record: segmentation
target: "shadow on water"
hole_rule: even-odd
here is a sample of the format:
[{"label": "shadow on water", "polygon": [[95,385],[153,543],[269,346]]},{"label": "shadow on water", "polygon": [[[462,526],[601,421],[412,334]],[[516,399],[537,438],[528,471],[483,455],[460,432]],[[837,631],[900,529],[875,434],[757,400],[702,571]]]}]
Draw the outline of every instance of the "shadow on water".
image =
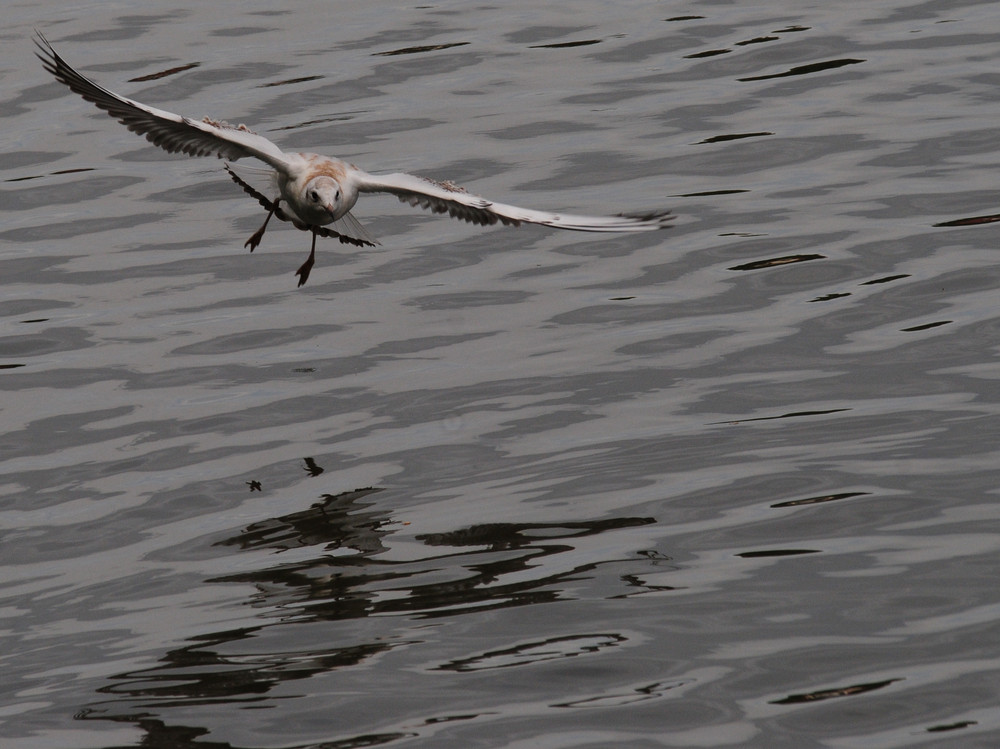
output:
[{"label": "shadow on water", "polygon": [[[429,553],[421,558],[392,561],[378,558],[389,550],[383,541],[403,525],[393,520],[385,488],[369,487],[325,496],[307,509],[259,521],[211,544],[247,552],[270,551],[279,562],[259,569],[208,579],[207,584],[250,584],[257,592],[247,601],[267,623],[192,637],[185,646],[167,652],[154,667],[115,674],[97,691],[106,698],[80,709],[76,719],[132,724],[145,733],[143,747],[234,747],[230,744],[198,741],[210,729],[166,724],[160,717],[161,711],[182,707],[238,704],[245,708],[273,706],[274,690],[282,683],[308,680],[315,675],[359,667],[393,650],[418,644],[420,640],[381,635],[378,629],[350,644],[273,651],[256,650],[252,643],[268,629],[282,627],[281,642],[298,642],[286,629],[318,623],[404,616],[410,621],[550,602],[568,597],[567,584],[584,578],[606,560],[565,569],[556,574],[532,576],[540,559],[574,550],[573,540],[656,523],[651,517],[623,517],[561,523],[497,522],[414,536]],[[616,633],[592,633],[542,639],[428,667],[438,671],[466,672],[495,669],[591,653],[615,646],[626,638]],[[415,734],[392,733],[360,735],[321,744],[339,748],[377,746]],[[304,464],[312,475],[324,471],[311,457]],[[294,554],[295,561],[280,561],[285,554]]]}]

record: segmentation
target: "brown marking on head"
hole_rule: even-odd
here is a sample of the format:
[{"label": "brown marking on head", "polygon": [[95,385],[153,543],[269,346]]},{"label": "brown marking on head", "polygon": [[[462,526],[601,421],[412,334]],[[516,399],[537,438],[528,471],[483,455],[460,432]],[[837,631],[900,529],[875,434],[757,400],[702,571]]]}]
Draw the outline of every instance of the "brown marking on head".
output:
[{"label": "brown marking on head", "polygon": [[300,154],[309,160],[309,168],[305,178],[306,182],[321,176],[327,176],[339,182],[343,181],[347,175],[347,169],[343,163],[325,157],[312,154]]},{"label": "brown marking on head", "polygon": [[309,174],[309,180],[321,176],[328,176],[339,182],[345,178],[347,173],[343,166],[335,163],[328,162],[311,168]]}]

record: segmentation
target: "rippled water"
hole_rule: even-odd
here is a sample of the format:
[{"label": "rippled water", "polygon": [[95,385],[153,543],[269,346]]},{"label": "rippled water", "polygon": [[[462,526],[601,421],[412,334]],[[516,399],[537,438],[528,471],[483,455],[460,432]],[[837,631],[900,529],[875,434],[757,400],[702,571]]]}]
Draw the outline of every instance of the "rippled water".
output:
[{"label": "rippled water", "polygon": [[[4,23],[0,209],[0,574],[3,665],[0,735],[4,748],[197,747],[985,747],[1000,743],[998,426],[1000,355],[997,171],[1000,8],[995,2],[917,3],[575,3],[429,4],[307,3],[177,6],[12,7]],[[169,110],[244,122],[286,147],[338,154],[372,171],[406,170],[455,181],[496,200],[592,213],[672,207],[679,219],[669,232],[615,236],[472,227],[369,196],[354,211],[384,245],[364,252],[325,241],[308,285],[294,286],[309,235],[277,226],[251,256],[241,246],[263,217],[214,161],[168,156],[51,81],[31,52],[36,25],[68,60],[115,90]]]}]

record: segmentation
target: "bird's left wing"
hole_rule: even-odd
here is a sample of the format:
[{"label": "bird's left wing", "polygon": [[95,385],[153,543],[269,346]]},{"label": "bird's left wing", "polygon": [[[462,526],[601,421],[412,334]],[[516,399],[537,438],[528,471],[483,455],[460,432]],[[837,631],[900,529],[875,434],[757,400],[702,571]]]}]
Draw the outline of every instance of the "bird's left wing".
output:
[{"label": "bird's left wing", "polygon": [[470,194],[464,189],[450,182],[441,182],[403,173],[372,175],[356,169],[351,175],[360,192],[384,192],[396,195],[401,201],[479,225],[503,224],[517,226],[524,222],[571,230],[594,232],[632,232],[665,229],[673,218],[668,212],[663,211],[644,214],[622,214],[615,216],[587,216],[539,211],[495,202]]},{"label": "bird's left wing", "polygon": [[117,119],[131,131],[143,135],[151,142],[169,152],[181,152],[194,156],[216,155],[232,160],[249,156],[256,157],[280,171],[287,170],[288,159],[274,143],[241,125],[236,126],[206,118],[200,121],[155,108],[121,96],[101,86],[77,71],[62,58],[40,32],[36,31],[37,54],[47,71],[71,90]]}]

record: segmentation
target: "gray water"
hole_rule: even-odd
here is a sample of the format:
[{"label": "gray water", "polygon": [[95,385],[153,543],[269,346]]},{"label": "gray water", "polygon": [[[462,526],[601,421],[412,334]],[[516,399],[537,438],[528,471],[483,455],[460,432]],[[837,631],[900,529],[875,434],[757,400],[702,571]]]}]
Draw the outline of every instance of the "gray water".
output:
[{"label": "gray water", "polygon": [[[0,743],[6,749],[260,747],[991,747],[1000,745],[1000,448],[999,227],[984,218],[1000,213],[996,184],[1000,149],[1000,5],[994,2],[660,3],[189,3],[11,5],[1,37],[0,232]],[[324,239],[309,284],[297,290],[293,273],[306,256],[310,235],[275,223],[252,256],[242,246],[264,216],[214,161],[160,152],[52,80],[32,54],[31,28],[39,27],[68,60],[112,89],[170,111],[245,123],[286,148],[336,154],[374,172],[403,170],[455,181],[496,201],[587,213],[673,209],[678,221],[668,232],[598,236],[527,227],[483,229],[414,210],[389,197],[365,197],[354,212],[383,245],[361,251]]]}]

